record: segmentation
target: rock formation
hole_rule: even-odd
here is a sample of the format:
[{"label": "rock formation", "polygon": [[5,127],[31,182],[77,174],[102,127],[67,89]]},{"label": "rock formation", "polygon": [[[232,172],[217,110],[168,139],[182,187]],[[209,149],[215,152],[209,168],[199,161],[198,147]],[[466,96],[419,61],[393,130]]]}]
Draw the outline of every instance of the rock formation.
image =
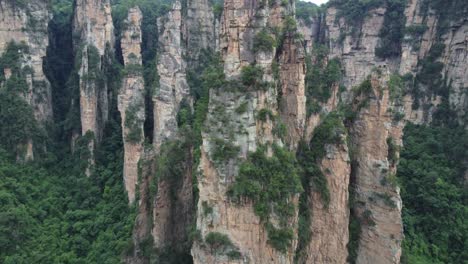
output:
[{"label": "rock formation", "polygon": [[[104,125],[108,118],[109,107],[108,104],[108,87],[103,72],[106,63],[113,54],[115,38],[111,12],[110,0],[77,0],[75,3],[75,11],[73,19],[73,29],[75,56],[80,62],[80,67],[79,71],[80,81],[79,87],[80,91],[80,106],[81,128],[81,136],[91,131],[97,143],[101,140]],[[94,143],[90,142],[90,149],[94,150]]]},{"label": "rock formation", "polygon": [[[5,1],[0,1],[0,57],[5,51],[10,42],[27,45],[27,50],[23,55],[20,62],[22,69],[31,69],[24,72],[28,87],[28,90],[21,94],[25,101],[32,107],[35,118],[42,126],[52,119],[52,106],[51,89],[50,84],[45,75],[43,65],[46,54],[46,50],[48,43],[48,35],[49,7],[47,1],[36,1],[29,3],[12,1],[9,0]],[[18,159],[30,160],[34,158],[32,139],[25,146],[26,150],[24,156]],[[11,69],[5,69],[4,75],[7,80],[12,73]]]},{"label": "rock formation", "polygon": [[182,21],[181,4],[177,0],[173,5],[172,11],[158,21],[158,27],[161,34],[159,38],[160,47],[159,48],[160,52],[158,61],[159,87],[153,99],[154,103],[154,147],[158,150],[163,142],[175,138],[177,130],[177,123],[176,118],[181,101],[188,98],[189,93],[189,89],[186,78],[186,62],[182,57],[185,53],[185,48],[182,41]]},{"label": "rock formation", "polygon": [[187,13],[185,21],[187,31],[186,35],[187,43],[187,54],[191,59],[189,61],[197,61],[201,50],[215,49],[216,40],[215,33],[215,25],[214,16],[211,5],[210,5],[208,0],[189,0],[187,3]]},{"label": "rock formation", "polygon": [[[159,36],[159,53],[157,70],[159,75],[159,86],[153,98],[154,106],[154,137],[153,144],[156,154],[156,170],[163,166],[179,166],[175,164],[163,164],[162,160],[173,151],[172,147],[179,148],[179,139],[185,135],[179,135],[178,130],[177,116],[182,104],[186,104],[191,108],[191,99],[186,74],[187,63],[184,57],[186,53],[185,40],[182,35],[184,29],[181,2],[175,1],[170,12],[158,20]],[[155,197],[152,211],[153,223],[152,235],[155,247],[161,249],[168,247],[179,250],[184,247],[183,242],[187,240],[187,231],[192,221],[193,208],[191,152],[188,153],[183,152],[179,155],[185,155],[183,168],[178,176],[181,180],[171,179],[162,175],[157,175],[157,193]],[[197,18],[198,14],[197,9],[191,9],[192,14]],[[203,34],[197,36],[204,40]]]},{"label": "rock formation", "polygon": [[[275,1],[268,3],[232,0],[224,2],[224,12],[221,19],[220,48],[224,65],[224,71],[229,84],[211,91],[208,115],[206,123],[210,128],[202,133],[203,140],[201,161],[199,169],[203,176],[198,180],[199,198],[197,209],[197,230],[201,235],[200,240],[195,241],[192,251],[194,263],[293,263],[296,238],[292,239],[291,244],[282,252],[271,246],[265,225],[255,213],[253,201],[247,201],[237,204],[231,201],[227,193],[230,185],[235,182],[240,163],[247,158],[248,153],[255,151],[261,145],[282,144],[280,136],[275,134],[274,129],[282,120],[275,117],[282,111],[293,119],[287,128],[300,130],[304,115],[305,100],[299,96],[304,93],[304,54],[301,45],[295,45],[293,38],[289,40],[281,52],[279,75],[273,71],[274,65],[277,61],[275,47],[255,50],[254,41],[260,34],[274,36],[268,29],[277,27],[286,29],[283,23],[293,7],[288,5],[284,6]],[[218,252],[209,247],[204,240],[217,234],[226,235],[232,244],[230,251]],[[241,84],[239,79],[244,69],[253,69],[262,73],[257,82],[263,82],[263,89],[251,84]],[[239,151],[223,161],[217,156],[216,149],[223,145]],[[284,100],[282,108],[278,107],[277,88],[285,91],[288,99]],[[288,226],[295,228],[297,221],[294,217]],[[297,206],[297,198],[290,197],[292,203]],[[266,118],[260,117],[261,113],[268,113]],[[242,91],[241,85],[246,85],[246,91]],[[296,141],[287,139],[293,146]]]},{"label": "rock formation", "polygon": [[[406,28],[419,28],[417,37],[406,31],[399,53],[384,58],[375,54],[384,38],[381,34],[391,7],[385,3],[368,8],[357,23],[347,20],[339,3],[333,2],[321,14],[308,20],[296,20],[294,3],[287,1],[226,0],[221,18],[213,14],[211,2],[204,0],[189,0],[184,6],[177,0],[169,12],[158,20],[157,72],[160,80],[152,99],[154,104],[153,150],[143,150],[144,103],[141,54],[141,12],[136,8],[130,10],[121,43],[126,75],[118,98],[122,121],[125,154],[124,179],[130,203],[138,199],[139,211],[134,232],[134,252],[128,263],[142,263],[140,243],[151,237],[158,252],[170,249],[191,254],[195,263],[344,263],[354,256],[356,263],[400,264],[403,229],[401,215],[402,203],[395,177],[405,122],[428,123],[439,106],[445,103],[443,95],[431,91],[432,85],[417,82],[428,58],[443,64],[440,80],[449,91],[449,105],[457,114],[457,120],[462,124],[466,118],[467,48],[467,20],[463,18],[451,22],[447,31],[440,31],[441,16],[430,8],[423,12],[421,0],[409,0],[405,8]],[[317,140],[315,133],[331,113],[337,114],[342,132],[340,142],[323,142],[324,155],[313,162],[323,176],[323,186],[329,193],[327,200],[314,183],[304,187],[304,197],[295,192],[286,197],[292,209],[285,224],[292,236],[282,250],[274,246],[269,232],[284,224],[280,216],[273,213],[265,220],[260,217],[254,199],[235,200],[230,193],[252,152],[265,149],[266,157],[273,158],[277,147],[295,153],[302,144]],[[77,37],[75,46],[81,59],[80,82],[82,135],[91,130],[99,141],[107,115],[107,83],[98,79],[109,54],[113,52],[113,32],[109,1],[77,1],[73,28]],[[178,115],[181,110],[193,113],[197,98],[191,92],[187,76],[200,68],[199,59],[207,53],[220,52],[223,76],[219,86],[211,89],[200,149],[194,149],[193,143],[187,143]],[[329,65],[336,66],[338,77],[321,85],[328,95],[323,98],[315,98],[314,81],[329,77],[326,71]],[[355,221],[360,222],[360,237],[354,237],[348,226]],[[310,239],[302,241],[298,233],[307,228],[311,233]],[[304,212],[311,216],[306,226],[300,226]],[[178,154],[177,162],[168,165],[168,156]],[[194,238],[193,244],[187,245],[189,228]],[[436,47],[441,47],[438,58],[431,58]],[[299,168],[304,177],[317,177],[303,172],[309,168]],[[224,240],[222,248],[210,239]],[[418,98],[410,89],[425,92]],[[350,249],[349,242],[356,242],[357,247]],[[179,174],[174,176],[168,166]]]},{"label": "rock formation", "polygon": [[401,254],[401,242],[403,238],[403,225],[401,219],[402,203],[399,192],[399,188],[395,182],[395,177],[399,148],[402,136],[403,123],[394,121],[391,109],[393,107],[386,78],[375,74],[371,78],[372,91],[369,99],[369,107],[362,109],[351,130],[351,140],[355,153],[352,161],[356,164],[353,168],[356,208],[354,214],[360,219],[362,226],[357,259],[357,263],[399,263]]},{"label": "rock formation", "polygon": [[327,183],[330,194],[330,201],[326,205],[319,192],[311,191],[308,202],[311,209],[311,220],[310,224],[311,240],[300,259],[300,263],[346,263],[348,254],[347,251],[347,246],[349,239],[348,229],[349,217],[348,205],[349,201],[348,188],[351,169],[348,148],[343,137],[342,143],[334,145],[326,145],[326,155],[320,164],[320,168],[327,178]]},{"label": "rock formation", "polygon": [[122,35],[121,44],[125,67],[125,74],[118,98],[118,108],[121,114],[124,146],[124,180],[130,204],[135,200],[135,189],[138,182],[139,161],[142,154],[143,148],[144,133],[143,128],[145,116],[143,71],[141,53],[141,49],[142,35],[141,31],[142,13],[138,7],[134,7],[129,10],[128,17],[124,22],[127,26]]}]

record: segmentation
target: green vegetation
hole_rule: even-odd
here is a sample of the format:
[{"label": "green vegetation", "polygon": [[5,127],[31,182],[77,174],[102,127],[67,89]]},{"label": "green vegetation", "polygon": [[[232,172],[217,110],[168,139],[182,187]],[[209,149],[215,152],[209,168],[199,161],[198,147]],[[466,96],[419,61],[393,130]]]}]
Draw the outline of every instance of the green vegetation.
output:
[{"label": "green vegetation", "polygon": [[215,18],[216,19],[220,19],[224,8],[224,0],[210,0],[210,1]]},{"label": "green vegetation", "polygon": [[271,110],[269,109],[264,108],[260,110],[259,110],[257,114],[257,119],[263,122],[266,122],[269,118],[269,120],[273,120],[274,118],[274,116]]},{"label": "green vegetation", "polygon": [[212,140],[214,150],[213,151],[212,158],[216,163],[221,164],[227,162],[232,159],[236,158],[240,150],[240,148],[229,141],[220,138],[216,138]]},{"label": "green vegetation", "polygon": [[[232,200],[240,203],[245,199],[253,201],[255,213],[259,216],[261,220],[265,225],[268,232],[269,243],[276,249],[284,253],[292,243],[292,226],[290,226],[289,219],[294,216],[295,207],[290,198],[302,191],[300,183],[300,179],[297,173],[296,161],[293,154],[276,145],[273,145],[273,156],[269,158],[266,154],[267,146],[259,147],[256,152],[250,153],[248,159],[240,165],[239,173],[234,184],[230,188],[228,193]],[[271,219],[274,215],[278,220],[278,226],[274,226]]]},{"label": "green vegetation", "polygon": [[[5,51],[0,57],[0,83],[4,82],[4,86],[0,88],[0,120],[3,125],[0,128],[0,147],[8,152],[16,155],[23,156],[28,140],[33,140],[38,142],[45,140],[44,133],[37,123],[34,116],[33,110],[29,104],[22,98],[27,92],[29,88],[26,79],[26,74],[30,73],[32,69],[28,67],[21,67],[20,62],[22,57],[27,55],[28,51],[28,47],[24,43],[20,44],[9,42]],[[4,75],[5,69],[10,69],[11,75],[7,81]],[[35,146],[38,151],[39,146]]]},{"label": "green vegetation", "polygon": [[235,112],[238,114],[242,114],[246,112],[247,112],[248,108],[248,103],[247,101],[242,103],[240,104],[242,105],[238,105],[240,106],[236,108]]},{"label": "green vegetation", "polygon": [[343,135],[346,134],[346,130],[343,125],[342,117],[337,112],[333,112],[326,116],[326,117],[323,121],[315,130],[311,141],[308,147],[302,149],[301,158],[299,159],[304,171],[304,177],[307,177],[311,179],[312,190],[320,193],[323,202],[326,208],[330,200],[330,194],[328,188],[326,177],[321,170],[318,165],[325,156],[326,155],[325,144],[343,144]]},{"label": "green vegetation", "polygon": [[391,75],[388,83],[390,98],[393,101],[400,101],[404,93],[404,81],[402,77],[396,74],[392,74],[394,75]]},{"label": "green vegetation", "polygon": [[395,165],[397,163],[398,159],[399,146],[395,144],[395,143],[393,139],[394,138],[388,137],[386,141],[387,142],[388,152],[388,159],[391,165]]},{"label": "green vegetation", "polygon": [[296,4],[296,18],[299,19],[303,20],[304,22],[308,24],[312,23],[312,18],[318,17],[318,16],[320,12],[320,8],[316,5],[312,3],[303,1],[297,1]]},{"label": "green vegetation", "polygon": [[211,251],[216,254],[225,254],[231,259],[236,259],[240,258],[241,254],[233,244],[227,235],[217,232],[211,232],[206,235],[205,240],[206,244],[210,247]]},{"label": "green vegetation", "polygon": [[337,15],[337,18],[343,17],[346,19],[347,23],[353,26],[357,26],[361,24],[366,16],[368,15],[369,11],[373,9],[381,6],[387,1],[394,1],[392,0],[364,0],[366,1],[360,0],[332,0],[327,4],[332,5],[339,7]]},{"label": "green vegetation", "polygon": [[142,129],[141,129],[143,122],[143,121],[138,115],[138,111],[143,107],[141,104],[131,103],[126,111],[125,116],[125,126],[128,130],[127,134],[126,135],[126,141],[130,142],[131,143],[137,143],[141,141],[143,137]]},{"label": "green vegetation", "polygon": [[308,115],[320,112],[320,102],[326,102],[331,97],[332,87],[334,85],[338,85],[341,79],[341,65],[339,59],[332,59],[327,62],[328,49],[324,46],[318,45],[314,48],[312,56],[314,58],[314,62],[312,65],[312,58],[308,57],[306,61],[307,70],[306,75],[306,84],[307,106],[307,111]]},{"label": "green vegetation", "polygon": [[422,24],[419,24],[415,25],[411,25],[405,28],[405,34],[409,37],[405,37],[404,41],[411,44],[413,48],[414,49],[419,51],[420,47],[421,38],[423,35],[428,29],[427,25]]},{"label": "green vegetation", "polygon": [[267,29],[262,29],[261,31],[256,34],[253,40],[253,51],[256,52],[272,52],[274,49],[276,45],[276,41],[274,37],[269,33]]},{"label": "green vegetation", "polygon": [[379,45],[376,47],[375,52],[376,56],[383,58],[389,58],[398,57],[401,53],[401,45],[404,33],[406,18],[404,13],[406,5],[407,0],[387,0],[387,9],[386,11],[383,25],[379,33],[380,41]]},{"label": "green vegetation", "polygon": [[298,147],[297,156],[298,161],[301,168],[301,181],[304,191],[301,195],[299,200],[298,241],[298,246],[296,250],[296,259],[307,252],[305,251],[312,237],[312,233],[310,229],[310,223],[313,212],[310,209],[310,196],[312,192],[318,192],[326,209],[330,201],[330,193],[328,187],[328,182],[326,176],[318,165],[326,155],[325,144],[343,144],[343,136],[346,132],[345,128],[342,121],[343,117],[338,112],[331,112],[315,130],[312,139],[309,143],[301,142]]},{"label": "green vegetation", "polygon": [[402,263],[438,263],[463,263],[468,257],[466,247],[468,224],[466,220],[468,216],[466,180],[464,174],[467,168],[466,161],[468,146],[468,136],[466,130],[462,127],[453,127],[439,126],[431,127],[408,124],[404,132],[404,147],[401,153],[401,158],[397,175],[402,184],[403,214],[405,237],[403,244],[403,250]]},{"label": "green vegetation", "polygon": [[2,149],[0,151],[0,227],[0,263],[119,263],[121,256],[131,241],[131,232],[134,219],[133,209],[129,208],[122,180],[122,145],[119,126],[116,122],[112,127],[114,132],[107,135],[96,155],[95,174],[87,178],[83,173],[82,158],[87,152],[87,140],[78,141],[73,155],[63,155],[62,152],[49,153],[45,160],[19,165],[14,162],[15,157]]},{"label": "green vegetation", "polygon": [[261,79],[263,79],[263,70],[261,67],[254,65],[248,65],[250,66],[246,66],[241,69],[241,80],[242,84],[248,87],[252,87],[255,89],[263,89],[266,87],[265,82]]},{"label": "green vegetation", "polygon": [[347,261],[351,264],[356,264],[356,262],[359,246],[360,237],[362,228],[359,219],[358,219],[352,215],[350,217],[349,229],[348,227],[349,233],[349,241],[347,245],[348,252],[348,256]]}]

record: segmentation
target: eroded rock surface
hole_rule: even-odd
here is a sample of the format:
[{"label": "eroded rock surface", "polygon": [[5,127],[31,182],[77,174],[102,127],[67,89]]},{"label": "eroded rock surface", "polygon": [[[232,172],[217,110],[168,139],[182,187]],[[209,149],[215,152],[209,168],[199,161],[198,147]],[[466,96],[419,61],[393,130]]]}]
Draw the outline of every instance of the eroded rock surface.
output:
[{"label": "eroded rock surface", "polygon": [[141,52],[142,35],[141,30],[142,14],[139,7],[129,9],[128,17],[124,22],[127,26],[122,35],[121,44],[125,67],[125,74],[118,98],[118,108],[121,114],[123,139],[124,143],[124,181],[128,196],[129,202],[132,203],[135,199],[135,189],[138,182],[138,166],[143,149],[144,132],[143,128],[145,116],[143,71]]}]

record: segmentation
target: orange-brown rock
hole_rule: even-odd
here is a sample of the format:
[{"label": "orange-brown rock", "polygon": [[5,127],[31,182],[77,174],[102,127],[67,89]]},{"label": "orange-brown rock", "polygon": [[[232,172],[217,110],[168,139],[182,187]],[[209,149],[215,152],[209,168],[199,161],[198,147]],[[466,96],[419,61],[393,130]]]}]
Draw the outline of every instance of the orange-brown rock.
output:
[{"label": "orange-brown rock", "polygon": [[136,7],[129,10],[128,17],[124,22],[127,26],[122,35],[121,44],[126,73],[118,96],[118,108],[121,114],[123,139],[124,143],[124,172],[123,172],[125,187],[128,195],[129,203],[135,202],[135,189],[138,183],[138,166],[143,149],[144,132],[143,128],[145,116],[144,95],[144,83],[142,69],[141,47],[142,37],[141,29],[142,15],[140,8]]}]

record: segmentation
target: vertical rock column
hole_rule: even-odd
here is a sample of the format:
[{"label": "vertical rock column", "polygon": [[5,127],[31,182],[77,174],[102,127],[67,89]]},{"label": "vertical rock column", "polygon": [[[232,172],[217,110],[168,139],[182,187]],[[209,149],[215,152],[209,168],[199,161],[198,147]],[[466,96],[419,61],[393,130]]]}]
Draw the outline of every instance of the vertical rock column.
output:
[{"label": "vertical rock column", "polygon": [[[75,11],[73,21],[74,46],[75,50],[75,58],[81,61],[79,72],[80,80],[79,86],[80,92],[80,102],[81,134],[84,135],[91,131],[97,143],[101,140],[104,125],[108,118],[108,89],[103,70],[107,56],[113,56],[114,40],[114,31],[111,13],[111,9],[110,0],[75,0]],[[93,140],[90,144],[91,153],[95,149]]]},{"label": "vertical rock column", "polygon": [[153,99],[154,103],[154,145],[157,151],[163,142],[169,139],[174,139],[177,131],[177,122],[176,118],[181,101],[189,96],[189,87],[186,80],[186,63],[182,56],[185,52],[182,39],[182,23],[181,4],[177,0],[173,5],[173,9],[165,17],[158,20],[158,27],[160,32],[159,45],[158,72],[160,78],[159,83],[160,85]]},{"label": "vertical rock column", "polygon": [[397,187],[389,183],[396,170],[396,162],[390,162],[387,139],[392,138],[396,145],[400,145],[403,122],[397,122],[393,120],[394,103],[390,99],[389,91],[387,83],[391,72],[397,72],[398,68],[393,61],[379,59],[375,54],[375,49],[380,41],[379,34],[384,22],[385,8],[381,7],[369,10],[362,22],[356,25],[351,25],[343,18],[336,18],[339,11],[336,7],[329,7],[325,22],[330,49],[329,58],[340,58],[344,76],[343,81],[346,91],[342,97],[348,103],[353,102],[353,95],[352,88],[358,86],[371,76],[372,92],[364,97],[369,106],[358,110],[359,114],[349,134],[353,145],[352,156],[353,163],[351,180],[355,191],[357,200],[353,214],[360,221],[362,229],[356,263],[399,263],[401,252],[401,242],[403,235],[401,215],[401,198]]},{"label": "vertical rock column", "polygon": [[309,188],[308,200],[307,203],[310,209],[310,218],[309,228],[311,235],[307,245],[299,253],[299,263],[323,263],[338,264],[347,263],[347,259],[348,253],[347,246],[349,239],[348,225],[349,221],[349,209],[348,204],[349,200],[348,189],[351,169],[348,148],[346,144],[346,136],[342,134],[342,142],[335,144],[325,144],[326,155],[319,164],[321,172],[327,180],[327,186],[329,193],[329,201],[325,202],[324,198],[314,185]]},{"label": "vertical rock column", "polygon": [[197,61],[200,54],[201,50],[205,49],[205,50],[209,49],[213,50],[215,47],[214,16],[212,8],[210,5],[208,0],[189,0],[187,3],[187,15],[185,20],[186,22],[187,34],[187,54],[191,61]]},{"label": "vertical rock column", "polygon": [[125,75],[123,79],[123,84],[119,92],[118,101],[118,108],[121,114],[123,139],[124,143],[124,181],[128,196],[129,202],[132,203],[135,199],[135,189],[138,182],[138,166],[142,152],[144,136],[143,128],[145,116],[144,95],[144,83],[142,69],[141,47],[142,37],[141,31],[142,13],[138,7],[134,7],[129,10],[128,17],[124,22],[127,26],[122,34],[121,45],[125,68]]},{"label": "vertical rock column", "polygon": [[[179,137],[178,132],[177,115],[183,100],[191,105],[190,92],[186,78],[185,43],[182,37],[183,29],[182,7],[180,2],[176,1],[168,14],[158,20],[159,36],[159,54],[157,67],[159,76],[159,88],[153,98],[154,104],[154,139],[153,144],[157,156],[164,155],[163,144],[173,144]],[[157,194],[154,200],[152,233],[156,247],[162,249],[169,247],[175,250],[181,249],[187,236],[187,229],[191,222],[193,206],[191,162],[191,157],[187,155],[180,185],[176,187],[173,179],[157,179]],[[173,163],[167,166],[175,166]],[[156,167],[160,165],[157,162]]]},{"label": "vertical rock column", "polygon": [[359,246],[356,263],[369,263],[377,264],[400,263],[401,249],[401,244],[403,237],[403,226],[401,218],[402,201],[394,177],[395,177],[398,155],[398,148],[401,144],[403,122],[397,122],[393,120],[393,115],[390,110],[392,105],[387,84],[388,78],[373,75],[371,79],[372,89],[372,94],[369,99],[369,106],[361,110],[351,130],[351,138],[354,154],[353,161],[355,165],[353,174],[355,178],[354,186],[356,195],[353,215],[359,219],[362,229],[359,242]]},{"label": "vertical rock column", "polygon": [[[11,41],[17,44],[24,43],[27,47],[27,51],[24,55],[21,61],[21,67],[27,67],[32,69],[24,72],[28,86],[28,90],[21,95],[32,108],[36,120],[42,125],[47,121],[51,121],[52,117],[52,105],[51,86],[45,75],[43,67],[44,60],[48,43],[48,24],[50,16],[47,1],[42,0],[34,1],[21,5],[11,0],[0,1],[0,57]],[[33,142],[31,138],[26,144],[26,154],[18,159],[32,160],[34,156],[33,149]],[[11,74],[11,69],[5,69],[4,75],[8,79]]]},{"label": "vertical rock column", "polygon": [[294,37],[295,33],[288,33],[288,36],[284,39],[283,49],[280,58],[280,73],[281,99],[280,110],[282,119],[288,128],[288,132],[286,138],[286,142],[291,149],[296,149],[299,142],[302,139],[305,127],[306,115],[305,77],[305,51],[301,42]]},{"label": "vertical rock column", "polygon": [[[281,140],[272,132],[279,113],[277,91],[282,88],[277,87],[272,68],[277,52],[275,46],[270,50],[254,50],[253,45],[257,34],[264,30],[273,37],[273,28],[282,28],[284,18],[290,11],[278,1],[265,2],[244,0],[229,0],[224,2],[224,11],[221,19],[220,38],[220,46],[226,78],[230,85],[215,88],[211,90],[207,119],[205,124],[207,128],[202,132],[203,142],[199,169],[202,176],[198,177],[199,198],[197,209],[197,232],[201,235],[192,248],[193,263],[292,263],[297,242],[295,230],[290,245],[283,251],[276,250],[270,243],[266,227],[256,214],[252,201],[243,201],[240,205],[232,202],[227,192],[229,188],[236,180],[240,164],[247,158],[249,152],[254,152],[261,143],[270,146],[274,143],[282,145]],[[263,76],[256,81],[266,83],[264,90],[253,86],[237,89],[235,84],[242,86],[240,78],[244,66],[262,70]],[[230,242],[228,247],[223,249],[214,248],[209,239],[216,236],[226,236]],[[227,157],[223,157],[215,150],[221,146],[233,149],[235,153]],[[297,210],[288,221],[288,226],[294,230],[297,223]],[[300,73],[289,73],[298,78],[291,81],[299,83],[304,70],[302,67]],[[262,112],[272,113],[262,121],[257,115]],[[293,51],[291,62],[295,64],[297,60]],[[297,204],[297,197],[291,197],[291,203]],[[272,215],[270,220],[276,224],[276,216]]]}]

